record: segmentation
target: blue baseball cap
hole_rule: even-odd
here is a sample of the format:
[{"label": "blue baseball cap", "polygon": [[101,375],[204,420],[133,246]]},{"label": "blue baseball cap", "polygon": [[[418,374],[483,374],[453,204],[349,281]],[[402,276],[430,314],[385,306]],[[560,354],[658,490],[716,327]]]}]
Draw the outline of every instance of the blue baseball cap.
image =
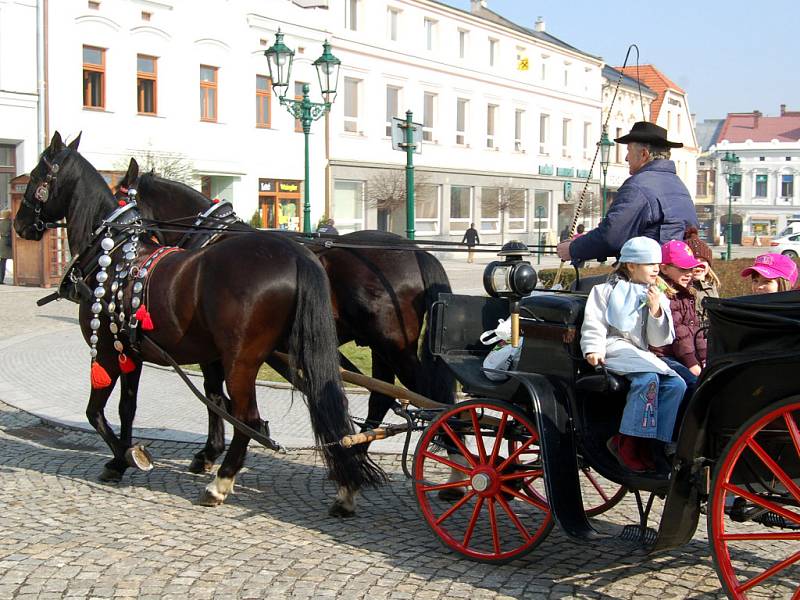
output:
[{"label": "blue baseball cap", "polygon": [[641,236],[630,239],[622,246],[619,261],[623,263],[644,264],[660,264],[662,261],[662,253],[661,246],[654,240],[647,237]]}]

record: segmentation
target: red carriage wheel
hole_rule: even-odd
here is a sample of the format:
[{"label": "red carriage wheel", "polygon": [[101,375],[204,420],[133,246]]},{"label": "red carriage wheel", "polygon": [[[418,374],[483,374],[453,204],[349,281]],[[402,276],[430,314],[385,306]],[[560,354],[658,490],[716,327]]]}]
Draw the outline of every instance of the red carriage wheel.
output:
[{"label": "red carriage wheel", "polygon": [[800,598],[800,486],[797,482],[800,475],[800,400],[795,397],[771,405],[755,415],[736,432],[717,461],[708,504],[708,531],[715,567],[725,592],[731,599],[747,598],[751,592],[770,596]]},{"label": "red carriage wheel", "polygon": [[[520,458],[538,439],[536,429],[520,409],[510,404],[498,401],[475,400],[458,404],[441,415],[427,428],[419,441],[414,460],[414,488],[423,516],[433,531],[448,547],[474,560],[499,563],[506,562],[530,552],[547,536],[553,525],[552,513],[545,494],[542,465]],[[441,490],[459,490],[465,492],[459,500],[443,500]],[[509,452],[509,444],[513,441],[517,448]]]}]

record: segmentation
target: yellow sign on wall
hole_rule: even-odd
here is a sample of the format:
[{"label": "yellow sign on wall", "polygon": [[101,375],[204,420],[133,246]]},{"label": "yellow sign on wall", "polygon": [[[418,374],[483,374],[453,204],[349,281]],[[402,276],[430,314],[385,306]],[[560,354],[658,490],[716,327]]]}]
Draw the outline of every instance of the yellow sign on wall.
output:
[{"label": "yellow sign on wall", "polygon": [[518,62],[517,69],[521,71],[528,71],[529,69],[529,64],[528,59],[527,57],[523,57],[518,59]]}]

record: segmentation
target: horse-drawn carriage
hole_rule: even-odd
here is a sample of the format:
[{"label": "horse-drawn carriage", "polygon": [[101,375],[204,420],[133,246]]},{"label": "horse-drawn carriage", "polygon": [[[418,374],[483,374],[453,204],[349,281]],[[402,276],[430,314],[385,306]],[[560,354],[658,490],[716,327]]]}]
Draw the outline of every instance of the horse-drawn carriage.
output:
[{"label": "horse-drawn carriage", "polygon": [[[352,511],[351,495],[363,484],[375,483],[380,477],[361,454],[333,446],[335,435],[345,435],[346,446],[400,432],[422,431],[413,460],[413,486],[425,521],[449,548],[472,559],[493,562],[512,560],[534,549],[556,524],[578,541],[602,540],[588,519],[614,505],[629,488],[636,495],[639,523],[622,530],[622,537],[661,551],[689,542],[705,509],[713,557],[722,585],[731,597],[745,597],[753,589],[800,595],[797,542],[800,538],[800,383],[792,377],[800,362],[800,303],[795,292],[706,302],[710,314],[709,361],[693,396],[685,401],[671,471],[639,474],[626,471],[606,449],[606,440],[617,431],[625,398],[625,379],[592,368],[582,358],[579,342],[586,292],[535,291],[536,273],[522,258],[527,251],[512,244],[504,249],[505,260],[490,264],[484,278],[489,298],[441,293],[429,312],[427,350],[444,362],[471,399],[451,405],[396,389],[397,411],[406,417],[407,425],[352,434],[340,419],[343,406],[331,365],[336,343],[322,267],[301,250],[250,231],[208,247],[163,260],[161,280],[150,281],[152,308],[162,302],[163,329],[138,336],[173,349],[181,362],[220,361],[232,398],[227,401],[237,427],[229,455],[203,498],[209,503],[221,502],[231,489],[249,438],[263,439],[262,425],[249,394],[256,372],[231,373],[243,363],[252,367],[282,347],[285,330],[293,330],[290,365],[301,367],[303,375],[294,379],[307,395],[318,438],[340,490],[338,515]],[[94,271],[83,273],[96,289],[82,303],[82,322],[93,360],[120,355],[120,367],[112,365],[112,376],[138,382],[142,360],[162,361],[158,353],[120,336],[138,327],[120,308],[143,298],[138,255],[149,261],[159,248],[142,234],[141,218],[110,223],[103,215],[134,215],[134,210],[118,210],[108,190],[79,194],[75,185],[88,185],[77,165],[87,166],[57,139],[35,170],[14,226],[20,234],[37,240],[46,220],[64,219],[83,236],[81,252],[96,243]],[[480,369],[488,349],[479,342],[480,334],[508,315],[524,342],[518,365],[505,381],[491,382]],[[229,331],[217,339],[219,322],[213,322],[221,285],[235,286],[255,307],[281,301],[283,323],[267,341],[254,312],[222,314],[240,338],[228,344]],[[131,444],[129,422],[117,439],[101,415],[110,390],[100,385],[89,398],[95,425],[115,453],[107,468],[121,476]],[[261,270],[256,260],[232,268],[224,251],[281,252],[298,266],[276,273]],[[313,320],[298,332],[292,322],[309,318],[295,299],[313,291]],[[654,497],[665,498],[658,532],[646,526]],[[195,316],[170,307],[181,280]],[[211,270],[217,278],[198,295],[188,295],[207,279]],[[608,493],[596,484],[597,474],[618,486]],[[122,403],[136,401],[130,383],[123,387]],[[202,349],[176,334],[186,326]],[[599,502],[585,500],[586,487],[600,491]],[[132,373],[122,368],[128,353],[135,360]],[[308,328],[325,328],[324,345]],[[116,281],[112,297],[105,296],[105,281]],[[768,544],[770,559],[751,550]],[[333,406],[339,412],[335,423],[324,412]],[[284,277],[283,287],[272,290],[274,277]],[[245,317],[252,333],[235,322]],[[260,343],[251,356],[242,350]],[[134,419],[130,406],[120,413]],[[302,345],[316,345],[314,355]],[[394,395],[384,384],[382,394]]]}]

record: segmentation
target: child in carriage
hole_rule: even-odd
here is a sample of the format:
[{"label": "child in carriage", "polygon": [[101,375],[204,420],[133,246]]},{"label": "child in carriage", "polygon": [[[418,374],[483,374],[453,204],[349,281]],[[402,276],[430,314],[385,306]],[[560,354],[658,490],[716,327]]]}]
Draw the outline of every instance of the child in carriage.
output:
[{"label": "child in carriage", "polygon": [[691,227],[686,230],[684,238],[685,242],[691,249],[700,264],[692,270],[693,279],[691,285],[695,292],[695,308],[701,325],[707,325],[707,318],[702,303],[703,299],[707,297],[719,298],[720,280],[712,268],[713,254],[710,248],[699,236],[698,229]]},{"label": "child in carriage", "polygon": [[635,472],[669,469],[664,450],[667,443],[671,442],[675,422],[686,388],[684,380],[662,360],[649,351],[649,345],[662,346],[673,342],[674,332],[668,299],[659,289],[662,254],[660,245],[648,237],[635,237],[622,246],[618,267],[606,283],[593,288],[587,301],[581,333],[581,350],[591,366],[604,364],[609,371],[625,376],[631,382],[619,430],[608,442],[609,449],[624,467]]},{"label": "child in carriage", "polygon": [[769,253],[758,256],[752,266],[745,269],[741,272],[741,277],[751,277],[752,294],[762,294],[792,290],[797,282],[798,270],[793,260],[787,256],[775,253]]}]

